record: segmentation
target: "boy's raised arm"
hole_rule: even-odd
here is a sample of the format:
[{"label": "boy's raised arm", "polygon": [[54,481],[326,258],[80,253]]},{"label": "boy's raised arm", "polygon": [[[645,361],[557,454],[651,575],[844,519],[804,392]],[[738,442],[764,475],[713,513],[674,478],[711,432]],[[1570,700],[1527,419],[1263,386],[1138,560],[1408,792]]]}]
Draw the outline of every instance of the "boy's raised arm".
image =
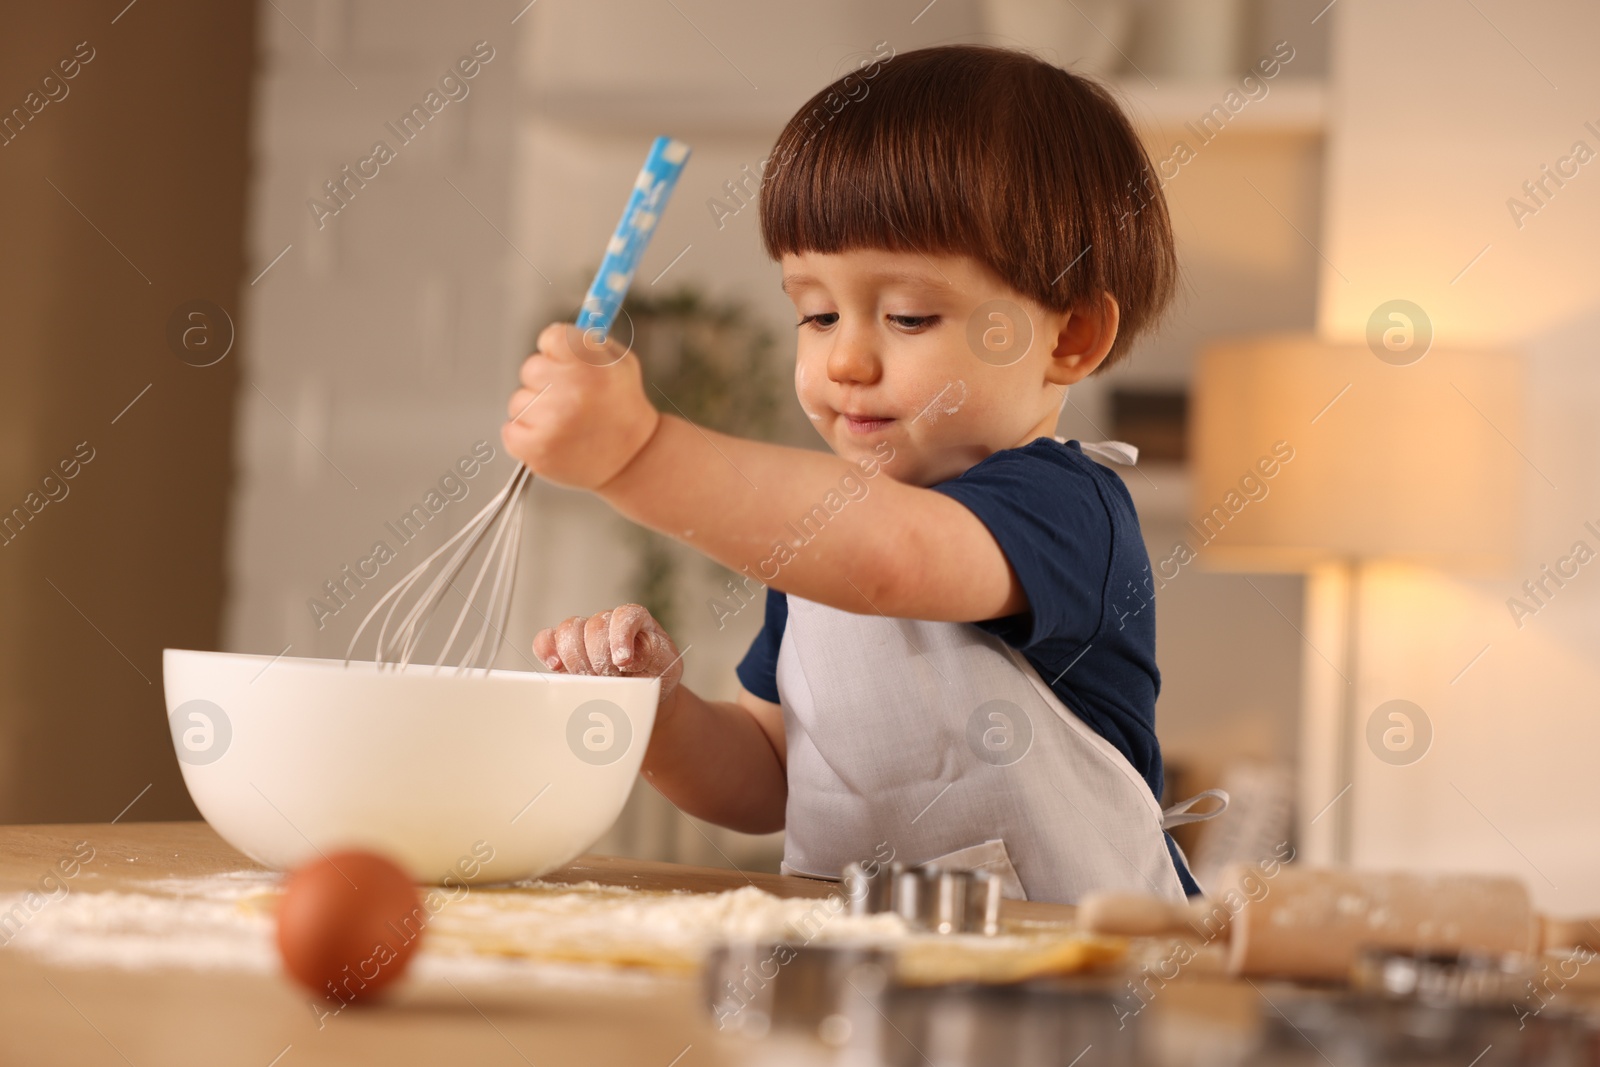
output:
[{"label": "boy's raised arm", "polygon": [[596,491],[624,516],[695,547],[699,551],[778,590],[851,612],[942,621],[976,621],[1025,611],[1026,598],[999,545],[981,521],[960,503],[932,490],[905,485],[880,472],[869,473],[837,455],[746,440],[706,430],[674,416],[663,416],[652,438],[620,473]]},{"label": "boy's raised arm", "polygon": [[[868,473],[836,455],[730,437],[657,412],[644,393],[638,358],[609,342],[596,346],[571,325],[553,324],[540,333],[539,350],[522,364],[520,390],[512,397],[501,436],[509,452],[544,478],[595,492],[626,517],[694,547],[698,551],[781,591],[855,613],[944,621],[977,621],[1026,610],[1026,597],[998,542],[974,513],[940,493],[895,481],[888,473]],[[868,486],[853,499],[847,493],[852,481]]]}]

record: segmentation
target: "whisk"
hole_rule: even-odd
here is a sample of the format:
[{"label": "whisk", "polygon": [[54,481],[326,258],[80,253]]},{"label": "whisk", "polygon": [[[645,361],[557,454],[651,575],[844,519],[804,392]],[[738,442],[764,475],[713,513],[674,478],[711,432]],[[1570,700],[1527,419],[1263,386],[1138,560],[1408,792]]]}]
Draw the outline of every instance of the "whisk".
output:
[{"label": "whisk", "polygon": [[[435,663],[436,671],[445,664],[474,612],[482,620],[455,667],[458,674],[481,667],[487,674],[507,620],[520,550],[524,498],[533,479],[532,471],[520,465],[503,489],[461,529],[386,592],[359,625],[348,647],[345,663],[348,667],[360,638],[376,616],[388,606],[378,631],[375,662],[403,670],[411,663],[424,632],[450,589],[475,554],[482,548],[482,562]],[[577,324],[587,337],[594,330],[603,338],[614,322],[638,264],[690,153],[687,144],[660,136],[653,143],[595,277],[583,301]],[[485,606],[480,609],[477,598],[492,570]],[[409,598],[420,585],[421,596]]]}]

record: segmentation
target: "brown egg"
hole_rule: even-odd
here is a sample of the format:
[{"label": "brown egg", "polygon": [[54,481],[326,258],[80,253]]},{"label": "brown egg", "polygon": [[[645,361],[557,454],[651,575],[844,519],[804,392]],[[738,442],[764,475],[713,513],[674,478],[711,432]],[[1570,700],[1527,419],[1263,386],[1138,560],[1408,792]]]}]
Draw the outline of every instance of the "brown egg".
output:
[{"label": "brown egg", "polygon": [[277,944],[287,971],[304,986],[342,1005],[369,1000],[403,974],[421,938],[428,914],[409,875],[391,860],[371,852],[353,850],[330,853],[289,873],[277,909]]}]

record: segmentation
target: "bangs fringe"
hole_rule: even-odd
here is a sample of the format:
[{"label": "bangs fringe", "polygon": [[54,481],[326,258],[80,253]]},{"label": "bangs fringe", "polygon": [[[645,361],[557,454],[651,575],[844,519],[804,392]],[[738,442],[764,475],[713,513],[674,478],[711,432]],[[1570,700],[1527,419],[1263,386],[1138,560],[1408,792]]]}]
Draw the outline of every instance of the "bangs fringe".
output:
[{"label": "bangs fringe", "polygon": [[813,97],[785,126],[761,172],[760,210],[764,247],[771,258],[810,252],[832,254],[861,249],[968,255],[985,264],[1020,293],[1050,309],[1067,311],[1098,303],[1100,292],[1111,292],[1122,312],[1118,339],[1103,366],[1110,366],[1171,302],[1178,268],[1168,215],[1154,169],[1127,119],[1107,92],[1094,83],[1014,50],[965,45],[925,49],[881,60],[840,79]]}]

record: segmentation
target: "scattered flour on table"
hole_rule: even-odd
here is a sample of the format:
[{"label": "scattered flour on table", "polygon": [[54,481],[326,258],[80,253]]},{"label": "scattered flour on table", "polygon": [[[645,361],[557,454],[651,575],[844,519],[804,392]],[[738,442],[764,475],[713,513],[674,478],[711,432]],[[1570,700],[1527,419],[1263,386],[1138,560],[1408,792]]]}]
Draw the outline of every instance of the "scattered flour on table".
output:
[{"label": "scattered flour on table", "polygon": [[79,890],[44,901],[37,911],[29,911],[26,894],[0,895],[0,922],[6,915],[23,918],[19,928],[5,943],[7,947],[31,952],[56,963],[85,966],[109,965],[132,969],[175,967],[263,971],[277,968],[269,914],[252,914],[241,905],[244,900],[271,891],[277,878],[264,872],[247,871],[192,879],[164,879],[148,882],[149,892],[96,891]]},{"label": "scattered flour on table", "polygon": [[[575,885],[530,882],[511,887],[477,888],[435,891],[447,902],[433,915],[413,968],[419,978],[496,981],[519,977],[552,982],[647,983],[662,974],[691,974],[709,947],[728,939],[785,939],[793,942],[851,940],[887,943],[909,936],[904,921],[894,915],[849,916],[838,899],[782,899],[750,886],[718,894],[646,891],[589,882]],[[140,892],[75,890],[30,912],[23,894],[0,895],[0,923],[8,913],[24,916],[19,928],[0,927],[2,949],[28,952],[51,962],[71,966],[114,966],[130,970],[171,968],[271,972],[279,970],[272,916],[279,878],[266,872],[240,872],[201,878],[152,880]]]}]

